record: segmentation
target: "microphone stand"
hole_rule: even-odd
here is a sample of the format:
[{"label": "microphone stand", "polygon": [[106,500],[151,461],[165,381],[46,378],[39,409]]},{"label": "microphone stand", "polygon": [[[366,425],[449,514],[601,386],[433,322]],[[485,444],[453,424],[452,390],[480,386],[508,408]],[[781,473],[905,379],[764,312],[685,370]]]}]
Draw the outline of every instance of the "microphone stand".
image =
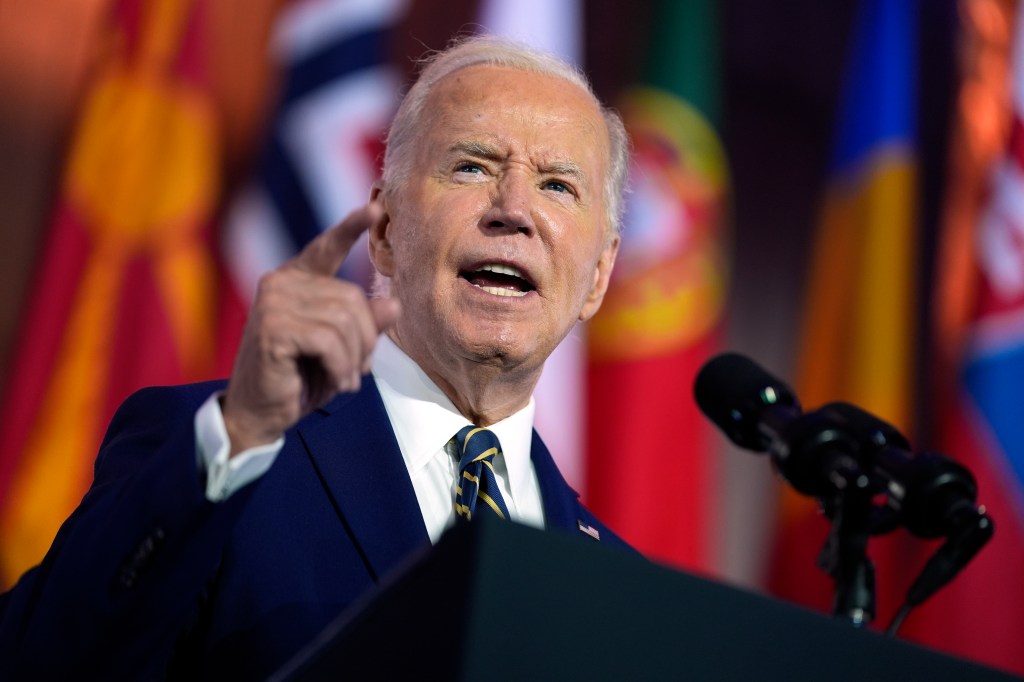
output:
[{"label": "microphone stand", "polygon": [[875,617],[875,568],[866,553],[875,515],[873,497],[884,489],[884,482],[864,468],[861,461],[861,445],[857,436],[846,428],[846,423],[825,410],[802,414],[790,405],[764,409],[762,420],[766,446],[778,471],[799,491],[818,498],[832,527],[818,559],[818,565],[832,577],[835,585],[833,615],[847,620],[857,627],[867,626]]},{"label": "microphone stand", "polygon": [[835,585],[833,616],[847,620],[856,627],[864,627],[871,623],[876,613],[874,566],[866,551],[871,529],[873,487],[868,476],[857,470],[836,473],[841,481],[832,497],[822,500],[826,516],[831,520],[831,529],[818,559],[818,565],[832,577]]}]

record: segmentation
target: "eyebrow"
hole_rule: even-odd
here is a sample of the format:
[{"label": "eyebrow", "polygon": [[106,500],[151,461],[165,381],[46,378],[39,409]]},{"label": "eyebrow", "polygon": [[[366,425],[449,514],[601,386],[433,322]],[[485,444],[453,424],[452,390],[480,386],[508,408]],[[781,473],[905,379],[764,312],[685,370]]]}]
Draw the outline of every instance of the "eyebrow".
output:
[{"label": "eyebrow", "polygon": [[539,168],[542,173],[570,177],[585,185],[587,179],[585,174],[582,170],[576,163],[569,161],[562,161],[558,162],[553,162]]},{"label": "eyebrow", "polygon": [[463,153],[483,158],[497,160],[503,156],[500,151],[496,146],[473,140],[459,140],[452,145],[449,149],[449,153]]}]

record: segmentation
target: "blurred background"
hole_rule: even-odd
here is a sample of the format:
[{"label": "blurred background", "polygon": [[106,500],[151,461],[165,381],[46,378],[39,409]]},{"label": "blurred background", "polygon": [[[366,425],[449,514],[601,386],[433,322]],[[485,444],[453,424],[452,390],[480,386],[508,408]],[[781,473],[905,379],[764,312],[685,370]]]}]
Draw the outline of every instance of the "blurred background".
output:
[{"label": "blurred background", "polygon": [[[0,587],[38,561],[90,482],[92,462],[114,408],[140,386],[227,376],[256,279],[367,198],[388,122],[421,57],[459,35],[485,32],[514,37],[563,56],[587,71],[600,97],[623,114],[635,145],[623,247],[605,307],[587,327],[578,327],[550,360],[537,394],[538,426],[567,477],[599,515],[647,555],[671,565],[829,612],[832,581],[814,563],[829,530],[814,501],[787,490],[764,457],[734,450],[698,413],[692,398],[693,375],[706,359],[726,349],[747,354],[793,385],[806,408],[842,398],[869,409],[904,430],[917,450],[942,450],[970,467],[998,531],[993,540],[955,581],[910,615],[900,636],[1024,674],[1024,506],[1024,411],[1019,406],[1024,369],[1024,150],[1020,121],[1024,83],[1017,2],[1006,0],[721,0],[604,2],[597,0],[0,0],[0,384]],[[885,627],[939,540],[921,540],[901,529],[869,543],[878,572],[878,626]],[[341,273],[364,283],[370,270],[358,248]]]}]

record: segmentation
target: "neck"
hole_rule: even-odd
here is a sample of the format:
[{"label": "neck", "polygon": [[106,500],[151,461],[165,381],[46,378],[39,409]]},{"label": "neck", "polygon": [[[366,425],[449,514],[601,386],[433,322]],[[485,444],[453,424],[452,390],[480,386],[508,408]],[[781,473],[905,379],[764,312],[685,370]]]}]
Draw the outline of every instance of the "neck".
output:
[{"label": "neck", "polygon": [[415,362],[452,402],[456,409],[474,425],[486,427],[504,419],[522,409],[528,404],[541,373],[542,365],[533,370],[506,367],[496,362],[488,362],[470,358],[446,358],[444,362],[418,348],[415,344],[405,344],[393,330],[389,335],[393,342]]}]

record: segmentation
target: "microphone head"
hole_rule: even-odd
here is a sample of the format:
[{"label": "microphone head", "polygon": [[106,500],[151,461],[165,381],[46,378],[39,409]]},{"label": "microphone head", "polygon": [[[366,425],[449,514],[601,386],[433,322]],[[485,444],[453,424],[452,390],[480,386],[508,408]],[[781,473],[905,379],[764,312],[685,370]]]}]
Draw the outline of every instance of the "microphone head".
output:
[{"label": "microphone head", "polygon": [[740,447],[760,451],[765,450],[768,444],[760,432],[758,425],[764,412],[773,407],[788,407],[800,411],[800,405],[792,389],[783,382],[767,372],[747,357],[734,353],[725,353],[714,357],[701,368],[694,383],[694,393],[697,404],[703,413],[724,432],[731,441]]}]

